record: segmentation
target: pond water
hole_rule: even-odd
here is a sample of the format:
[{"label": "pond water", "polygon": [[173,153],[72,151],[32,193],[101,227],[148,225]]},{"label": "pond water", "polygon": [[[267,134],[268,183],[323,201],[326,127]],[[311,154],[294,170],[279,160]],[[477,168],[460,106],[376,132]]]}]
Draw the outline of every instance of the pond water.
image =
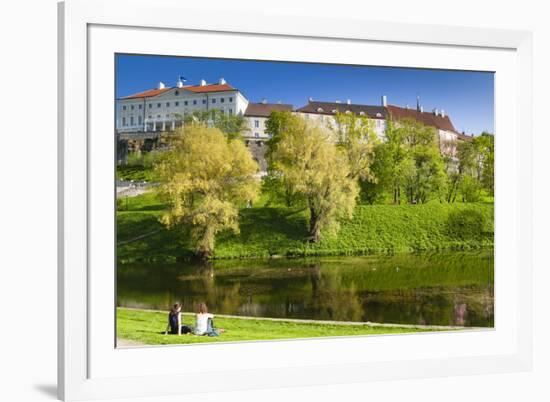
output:
[{"label": "pond water", "polygon": [[492,327],[494,323],[494,262],[492,249],[472,252],[448,252],[413,254],[381,255],[354,257],[330,257],[299,259],[268,259],[216,261],[208,265],[188,263],[172,264],[153,264],[149,263],[120,265],[117,270],[117,306],[168,310],[173,301],[181,301],[184,311],[193,311],[198,302],[206,302],[211,312],[231,315],[346,321],[367,321],[385,323]]}]

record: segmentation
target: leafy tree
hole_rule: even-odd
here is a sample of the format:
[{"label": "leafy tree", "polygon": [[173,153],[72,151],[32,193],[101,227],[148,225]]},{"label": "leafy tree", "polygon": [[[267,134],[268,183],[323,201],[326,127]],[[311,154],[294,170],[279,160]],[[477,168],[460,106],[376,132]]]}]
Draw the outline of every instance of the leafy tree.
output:
[{"label": "leafy tree", "polygon": [[[438,146],[437,135],[434,129],[414,119],[404,119],[397,121],[388,120],[385,134],[386,139],[376,150],[373,171],[385,191],[390,193],[394,203],[399,204],[402,200],[406,200],[410,203],[424,203],[431,199],[441,197],[446,185],[445,165]],[[383,155],[383,164],[377,161],[378,155]]]},{"label": "leafy tree", "polygon": [[340,218],[352,216],[358,192],[357,180],[352,179],[348,159],[344,152],[331,141],[331,132],[318,126],[311,125],[297,115],[285,115],[284,126],[277,134],[277,139],[272,146],[270,157],[271,174],[277,174],[297,193],[305,198],[310,214],[309,230],[311,242],[320,242],[322,232],[330,230],[334,231],[338,229],[338,222]]},{"label": "leafy tree", "polygon": [[494,135],[484,132],[481,135],[474,138],[474,142],[479,150],[479,160],[480,172],[478,176],[481,184],[492,196],[494,193]]},{"label": "leafy tree", "polygon": [[198,123],[188,123],[169,138],[170,146],[156,161],[154,169],[159,182],[158,191],[161,198],[169,205],[169,210],[161,217],[161,222],[168,227],[190,233],[191,246],[198,257],[205,259],[211,256],[214,250],[216,234],[227,229],[239,233],[238,216],[239,205],[256,200],[259,193],[259,182],[254,176],[258,170],[258,166],[243,142],[236,139],[228,138],[221,130]]},{"label": "leafy tree", "polygon": [[246,119],[240,114],[229,114],[217,109],[213,109],[208,111],[196,111],[189,114],[182,115],[180,114],[176,114],[177,118],[182,121],[184,125],[195,124],[202,124],[211,127],[217,128],[221,131],[229,136],[229,138],[240,138],[244,132],[249,130]]},{"label": "leafy tree", "polygon": [[335,116],[335,125],[334,130],[337,136],[336,141],[339,147],[345,151],[350,169],[349,177],[353,179],[360,179],[364,181],[375,181],[375,178],[370,168],[374,159],[374,147],[378,140],[373,121],[364,116],[359,116],[354,113],[342,113],[338,112]]}]

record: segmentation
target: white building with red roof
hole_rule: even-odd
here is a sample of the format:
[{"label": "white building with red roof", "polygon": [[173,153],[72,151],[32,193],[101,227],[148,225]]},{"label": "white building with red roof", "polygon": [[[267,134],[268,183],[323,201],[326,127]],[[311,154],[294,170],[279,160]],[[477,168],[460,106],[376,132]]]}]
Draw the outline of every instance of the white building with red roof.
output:
[{"label": "white building with red roof", "polygon": [[180,79],[174,87],[168,87],[162,82],[158,84],[157,88],[144,91],[117,99],[116,128],[118,133],[147,133],[173,130],[183,116],[199,111],[207,111],[215,109],[228,114],[244,114],[249,102],[240,91],[229,84],[221,77],[218,82],[213,84],[201,80],[198,85],[185,85]]}]

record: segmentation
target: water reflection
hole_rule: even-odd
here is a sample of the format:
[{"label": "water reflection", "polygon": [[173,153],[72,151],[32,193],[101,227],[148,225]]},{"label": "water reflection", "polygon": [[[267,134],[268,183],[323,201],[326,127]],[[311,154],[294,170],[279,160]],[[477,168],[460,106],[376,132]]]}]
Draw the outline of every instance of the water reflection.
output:
[{"label": "water reflection", "polygon": [[118,267],[118,306],[167,309],[174,300],[182,301],[184,311],[192,311],[198,301],[206,301],[211,310],[221,314],[289,318],[348,321],[364,321],[412,324],[477,326],[489,327],[494,325],[493,251],[476,252],[453,252],[430,254],[403,254],[392,256],[339,257],[312,259],[287,259],[215,261],[208,265],[185,263],[175,265],[143,264],[122,265]]}]

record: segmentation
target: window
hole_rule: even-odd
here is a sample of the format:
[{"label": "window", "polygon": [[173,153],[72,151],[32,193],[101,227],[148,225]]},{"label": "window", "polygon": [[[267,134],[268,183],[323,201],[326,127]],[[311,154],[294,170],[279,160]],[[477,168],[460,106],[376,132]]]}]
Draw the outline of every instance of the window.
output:
[{"label": "window", "polygon": [[255,128],[259,128],[259,120],[254,120],[254,126]]},{"label": "window", "polygon": [[157,108],[160,108],[161,107],[161,103],[157,103]]},{"label": "window", "polygon": [[142,116],[138,116],[138,125],[140,125],[141,127],[142,123]]},{"label": "window", "polygon": [[254,134],[256,138],[259,138],[259,133],[255,132],[255,134]]},{"label": "window", "polygon": [[175,92],[175,96],[178,96],[179,95],[179,91],[177,89]]},{"label": "window", "polygon": [[166,117],[167,120],[169,118],[169,114],[166,114],[165,118]]},{"label": "window", "polygon": [[133,126],[134,124],[134,118],[132,115],[130,118],[130,126]]},{"label": "window", "polygon": [[147,105],[149,106],[149,110],[150,109],[154,106],[151,104]]},{"label": "window", "polygon": [[188,101],[184,101],[184,105],[187,106],[188,105]]},{"label": "window", "polygon": [[324,112],[324,109],[322,108],[318,108],[317,111],[317,112],[321,113]]},{"label": "window", "polygon": [[153,117],[150,115],[147,117],[150,119]]},{"label": "window", "polygon": [[141,110],[143,105],[141,104],[139,104],[138,106],[138,110],[139,108]]},{"label": "window", "polygon": [[382,114],[380,113],[376,113],[377,118],[378,117],[382,117]]},{"label": "window", "polygon": [[220,102],[223,103],[224,103],[225,99],[224,98],[220,98]]},{"label": "window", "polygon": [[179,105],[179,101],[176,101],[175,104],[176,107],[180,106]]},{"label": "window", "polygon": [[122,110],[126,110],[126,106],[124,105],[122,108]]},{"label": "window", "polygon": [[193,100],[193,105],[197,105],[197,100]]},{"label": "window", "polygon": [[214,104],[216,103],[216,99],[214,98],[213,97],[211,103]]},{"label": "window", "polygon": [[158,116],[157,114],[157,118],[160,119],[161,117],[160,113]]},{"label": "window", "polygon": [[134,105],[131,105],[130,108],[132,110],[134,110]]},{"label": "window", "polygon": [[206,99],[203,99],[202,102],[202,104],[206,104]]},{"label": "window", "polygon": [[233,102],[233,98],[231,97],[229,97],[228,100],[229,102]]},{"label": "window", "polygon": [[233,114],[233,109],[229,108],[228,111],[229,114]]},{"label": "window", "polygon": [[122,119],[122,126],[126,126],[126,119],[124,116]]},{"label": "window", "polygon": [[170,107],[170,103],[168,102],[166,102],[166,107]]}]

